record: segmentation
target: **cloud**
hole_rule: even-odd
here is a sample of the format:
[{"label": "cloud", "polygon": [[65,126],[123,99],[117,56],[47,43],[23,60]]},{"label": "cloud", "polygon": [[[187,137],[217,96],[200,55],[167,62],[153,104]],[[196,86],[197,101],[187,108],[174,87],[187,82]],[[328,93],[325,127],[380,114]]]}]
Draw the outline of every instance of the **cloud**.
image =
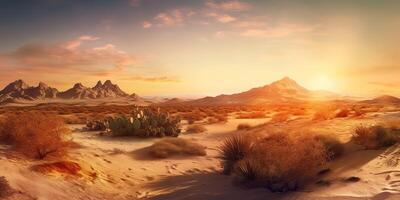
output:
[{"label": "cloud", "polygon": [[237,20],[236,19],[236,18],[226,14],[222,14],[222,15],[215,13],[207,13],[207,16],[215,18],[218,22],[225,23],[229,23]]},{"label": "cloud", "polygon": [[223,31],[219,31],[215,33],[215,37],[218,39],[222,39],[225,38],[225,32]]},{"label": "cloud", "polygon": [[6,53],[0,54],[0,63],[3,63],[1,68],[7,67],[16,73],[30,73],[34,74],[49,73],[53,74],[66,73],[76,73],[88,75],[95,75],[96,73],[107,72],[118,72],[131,65],[136,63],[136,59],[127,53],[119,49],[114,44],[106,44],[102,46],[92,47],[83,47],[82,44],[87,41],[99,40],[99,37],[89,36],[82,36],[72,40],[55,44],[27,44],[20,47],[13,51]]},{"label": "cloud", "polygon": [[184,24],[185,21],[187,17],[190,17],[195,14],[195,12],[190,10],[179,9],[176,9],[165,12],[162,12],[158,14],[154,17],[155,24],[160,27],[168,27],[180,25]]},{"label": "cloud", "polygon": [[249,37],[261,37],[268,38],[283,37],[291,35],[297,33],[301,33],[310,32],[314,30],[313,26],[298,24],[289,24],[283,23],[272,27],[258,28],[253,28],[244,30],[240,35],[242,36]]},{"label": "cloud", "polygon": [[240,11],[249,10],[251,7],[252,6],[248,3],[242,2],[238,0],[231,0],[225,1],[218,3],[213,0],[207,0],[205,3],[206,7],[217,10],[228,11]]},{"label": "cloud", "polygon": [[92,36],[88,35],[84,35],[77,38],[77,39],[66,42],[65,47],[65,48],[70,49],[71,49],[71,50],[76,48],[80,46],[84,41],[92,41],[100,39],[99,37]]},{"label": "cloud", "polygon": [[122,80],[135,81],[153,82],[179,82],[181,81],[177,78],[165,76],[146,77],[147,76],[132,76],[128,77],[122,78]]},{"label": "cloud", "polygon": [[152,26],[152,23],[148,21],[144,21],[142,24],[142,27],[146,29],[149,28],[153,27]]}]

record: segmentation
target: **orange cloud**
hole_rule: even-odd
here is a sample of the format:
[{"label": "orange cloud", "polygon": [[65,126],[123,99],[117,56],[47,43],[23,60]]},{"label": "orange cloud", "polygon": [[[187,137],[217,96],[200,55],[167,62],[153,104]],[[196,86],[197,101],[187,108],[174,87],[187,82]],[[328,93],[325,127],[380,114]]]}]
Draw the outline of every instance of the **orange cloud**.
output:
[{"label": "orange cloud", "polygon": [[131,77],[120,78],[123,80],[136,81],[153,82],[180,82],[180,80],[176,78],[172,77],[163,76],[155,77],[136,76],[135,76],[129,76]]},{"label": "orange cloud", "polygon": [[145,28],[151,28],[152,27],[152,23],[148,21],[144,21],[142,24],[142,27]]},{"label": "orange cloud", "polygon": [[173,26],[182,25],[185,21],[187,17],[190,17],[196,13],[190,10],[180,9],[175,9],[169,11],[160,13],[155,16],[154,19],[155,23],[160,27],[169,27]]},{"label": "orange cloud", "polygon": [[98,37],[90,36],[82,36],[78,38],[70,41],[53,44],[27,44],[22,46],[11,52],[2,54],[0,57],[1,68],[7,67],[10,71],[17,72],[42,73],[52,73],[56,74],[62,72],[93,74],[101,72],[121,71],[126,67],[135,63],[136,59],[132,56],[111,44],[107,44],[103,46],[95,47],[82,47],[81,44],[86,41],[98,40]]},{"label": "orange cloud", "polygon": [[208,13],[207,16],[215,18],[218,22],[225,23],[229,23],[237,20],[235,19],[237,18],[230,16],[232,15],[222,14],[222,15],[215,13]]}]

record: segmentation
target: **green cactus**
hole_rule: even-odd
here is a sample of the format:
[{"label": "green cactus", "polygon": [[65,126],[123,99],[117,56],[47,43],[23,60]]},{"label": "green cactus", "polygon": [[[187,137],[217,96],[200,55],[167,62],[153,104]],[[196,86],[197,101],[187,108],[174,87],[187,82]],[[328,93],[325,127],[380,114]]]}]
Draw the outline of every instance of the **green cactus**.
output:
[{"label": "green cactus", "polygon": [[159,109],[143,108],[135,107],[129,116],[123,116],[112,118],[107,119],[107,124],[109,129],[114,136],[126,136],[149,137],[159,137],[170,136],[177,137],[181,131],[179,127],[180,122],[180,118],[175,118],[171,116],[167,113],[162,113]]}]

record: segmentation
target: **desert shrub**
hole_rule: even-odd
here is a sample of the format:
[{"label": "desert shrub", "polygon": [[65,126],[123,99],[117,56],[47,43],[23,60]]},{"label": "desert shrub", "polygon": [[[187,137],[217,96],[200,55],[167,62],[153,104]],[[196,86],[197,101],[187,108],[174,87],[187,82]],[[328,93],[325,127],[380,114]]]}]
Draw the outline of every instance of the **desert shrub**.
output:
[{"label": "desert shrub", "polygon": [[12,194],[16,192],[9,184],[7,180],[4,176],[0,176],[0,199],[2,199],[12,195]]},{"label": "desert shrub", "polygon": [[344,145],[335,137],[328,135],[318,135],[314,137],[316,139],[322,143],[328,155],[328,160],[333,160],[343,155],[344,151]]},{"label": "desert shrub", "polygon": [[278,113],[274,115],[273,116],[270,121],[270,122],[275,123],[285,122],[289,119],[290,115],[291,114],[285,113]]},{"label": "desert shrub", "polygon": [[352,138],[354,142],[363,146],[367,149],[378,149],[378,148],[390,146],[394,144],[399,141],[399,134],[398,134],[392,130],[391,130],[380,125],[376,125],[370,126],[358,125],[353,133]]},{"label": "desert shrub", "polygon": [[349,110],[345,108],[344,109],[340,109],[335,112],[334,115],[335,113],[335,118],[344,118],[349,116],[350,110]]},{"label": "desert shrub", "polygon": [[255,183],[259,186],[266,187],[275,192],[284,192],[290,190],[294,190],[303,183],[309,180],[314,172],[326,162],[327,158],[327,154],[322,143],[315,139],[312,135],[302,134],[295,135],[293,134],[273,134],[262,139],[257,140],[245,155],[234,167],[234,174],[243,182],[250,182]]},{"label": "desert shrub", "polygon": [[202,125],[191,125],[187,127],[186,132],[189,133],[201,133],[207,131],[207,129]]},{"label": "desert shrub", "polygon": [[108,122],[105,120],[90,120],[92,121],[87,121],[86,126],[86,130],[91,131],[106,131],[106,130],[108,126]]},{"label": "desert shrub", "polygon": [[150,147],[150,151],[151,155],[157,158],[165,158],[177,155],[201,156],[203,156],[207,155],[206,154],[205,147],[197,143],[189,141],[184,139],[178,138],[165,138],[155,143],[151,146]]},{"label": "desert shrub", "polygon": [[0,125],[1,128],[0,133],[0,139],[4,142],[11,144],[18,151],[29,157],[33,158],[42,159],[52,154],[63,155],[69,143],[65,141],[65,137],[69,132],[62,118],[56,116],[56,115],[37,113],[25,113],[18,115],[8,115]]},{"label": "desert shrub", "polygon": [[223,171],[224,174],[231,174],[232,171],[236,163],[244,158],[250,151],[256,139],[256,138],[248,135],[242,134],[238,134],[230,137],[224,140],[223,144],[219,147],[220,157],[222,161]]},{"label": "desert shrub", "polygon": [[332,113],[329,111],[318,111],[314,113],[312,120],[315,121],[322,121],[326,120],[331,119],[331,117]]},{"label": "desert shrub", "polygon": [[181,131],[180,126],[179,128],[180,119],[175,117],[170,116],[168,113],[163,113],[159,110],[155,111],[149,108],[142,108],[144,109],[135,108],[132,113],[128,116],[122,116],[108,119],[107,122],[112,135],[115,136],[126,136],[149,137],[157,137],[170,136],[177,137]]},{"label": "desert shrub", "polygon": [[261,118],[265,118],[266,116],[265,112],[259,111],[253,111],[255,112],[246,113],[242,113],[238,114],[237,118],[240,119],[252,119]]},{"label": "desert shrub", "polygon": [[237,126],[237,130],[247,130],[251,128],[251,125],[250,125],[246,123],[242,123]]}]

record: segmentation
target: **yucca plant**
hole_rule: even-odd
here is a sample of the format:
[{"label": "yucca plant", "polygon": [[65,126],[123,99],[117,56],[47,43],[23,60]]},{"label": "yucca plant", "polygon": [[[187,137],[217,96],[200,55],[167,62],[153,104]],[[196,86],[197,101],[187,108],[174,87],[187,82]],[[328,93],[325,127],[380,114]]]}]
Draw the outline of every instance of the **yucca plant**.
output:
[{"label": "yucca plant", "polygon": [[223,169],[223,173],[226,174],[231,174],[235,164],[239,161],[243,159],[251,150],[252,146],[254,142],[254,137],[250,137],[249,135],[240,134],[238,134],[227,138],[219,148],[220,156],[222,161]]}]

